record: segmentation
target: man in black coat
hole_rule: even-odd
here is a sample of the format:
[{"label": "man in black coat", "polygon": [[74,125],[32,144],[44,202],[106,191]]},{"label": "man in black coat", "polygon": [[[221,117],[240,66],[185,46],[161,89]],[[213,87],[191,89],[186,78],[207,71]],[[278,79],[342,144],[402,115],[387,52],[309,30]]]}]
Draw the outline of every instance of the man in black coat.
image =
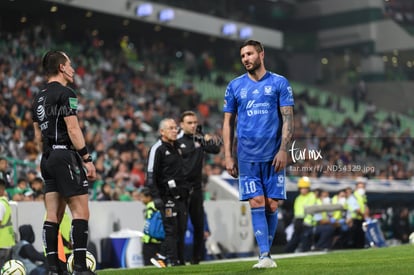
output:
[{"label": "man in black coat", "polygon": [[204,217],[202,175],[203,162],[205,157],[205,153],[216,154],[220,152],[221,145],[221,141],[217,136],[203,133],[200,127],[196,113],[192,111],[186,111],[181,114],[180,121],[180,126],[182,130],[178,137],[179,147],[181,150],[184,163],[184,172],[187,182],[190,184],[191,188],[189,199],[189,215],[194,229],[193,250],[191,262],[193,264],[198,264],[203,258],[205,248],[204,247],[205,238],[204,235]]}]

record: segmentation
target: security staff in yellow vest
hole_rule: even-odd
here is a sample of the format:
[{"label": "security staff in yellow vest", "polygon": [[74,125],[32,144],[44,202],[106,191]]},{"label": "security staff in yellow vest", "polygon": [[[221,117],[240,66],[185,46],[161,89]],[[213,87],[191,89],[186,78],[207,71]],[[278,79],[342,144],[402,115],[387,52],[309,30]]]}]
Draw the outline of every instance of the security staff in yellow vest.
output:
[{"label": "security staff in yellow vest", "polygon": [[[324,250],[328,250],[332,249],[333,242],[335,229],[335,220],[332,215],[334,213],[327,211],[319,212],[314,214],[314,221],[315,225],[314,236],[314,246],[313,250],[317,251]],[[316,201],[316,205],[331,205],[331,200],[329,196],[329,192],[325,191],[321,191],[320,196]]]},{"label": "security staff in yellow vest", "polygon": [[333,245],[333,249],[341,249],[345,247],[345,244],[348,237],[349,232],[349,228],[347,218],[347,202],[346,193],[345,189],[340,189],[337,194],[333,196],[331,200],[332,204],[341,204],[344,209],[342,210],[337,210],[332,213],[332,217],[335,221],[336,226],[335,229]]},{"label": "security staff in yellow vest", "polygon": [[69,215],[67,211],[65,211],[61,222],[59,226],[58,238],[60,238],[60,240],[58,240],[58,256],[60,268],[64,271],[68,269],[66,264],[67,260],[72,253],[73,252],[73,248],[72,243],[70,238],[71,230],[72,219]]},{"label": "security staff in yellow vest", "polygon": [[[153,238],[145,233],[142,239],[143,244],[142,249],[142,253],[144,261],[144,265],[152,265],[151,260],[160,250],[161,242],[163,241]],[[157,210],[151,194],[151,190],[147,187],[143,187],[139,189],[140,198],[141,202],[145,204],[145,209],[144,216],[145,220],[150,219],[153,214]]]},{"label": "security staff in yellow vest", "polygon": [[16,244],[14,231],[11,219],[12,211],[8,201],[6,190],[6,182],[2,179],[0,179],[0,267],[2,267],[4,263],[10,259],[12,247]]},{"label": "security staff in yellow vest", "polygon": [[71,227],[72,220],[68,213],[65,211],[64,215],[60,224],[59,229],[60,233],[62,237],[63,246],[63,250],[66,257],[67,258],[71,255],[72,251],[72,244],[70,239]]},{"label": "security staff in yellow vest", "polygon": [[298,180],[297,187],[298,185],[299,195],[295,198],[294,205],[294,232],[291,238],[287,244],[285,248],[285,253],[293,253],[297,249],[303,251],[309,251],[311,247],[312,243],[313,217],[314,216],[309,214],[305,215],[305,207],[309,206],[314,205],[316,201],[316,197],[314,193],[310,191],[311,183],[310,179],[307,177],[302,177]]},{"label": "security staff in yellow vest", "polygon": [[367,199],[365,193],[366,178],[358,177],[356,180],[356,184],[355,189],[353,193],[348,187],[347,191],[348,195],[347,201],[348,209],[348,215],[352,220],[350,231],[350,240],[349,247],[354,248],[363,248],[365,245],[365,233],[362,226],[365,219],[369,215],[369,211],[367,205]]}]

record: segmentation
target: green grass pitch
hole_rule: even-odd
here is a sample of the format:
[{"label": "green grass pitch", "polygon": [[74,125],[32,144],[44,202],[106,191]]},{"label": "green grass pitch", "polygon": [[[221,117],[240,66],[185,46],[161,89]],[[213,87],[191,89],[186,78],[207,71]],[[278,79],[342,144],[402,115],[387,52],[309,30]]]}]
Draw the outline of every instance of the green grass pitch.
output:
[{"label": "green grass pitch", "polygon": [[250,274],[294,274],[302,275],[311,274],[326,275],[330,274],[335,275],[381,275],[385,274],[394,275],[410,275],[414,274],[414,245],[406,245],[382,248],[375,248],[356,250],[346,250],[329,252],[324,254],[316,253],[310,253],[305,256],[300,256],[296,257],[295,254],[286,255],[286,254],[273,256],[277,263],[278,267],[273,269],[252,269],[252,265],[258,261],[250,259],[236,259],[204,262],[199,265],[191,265],[161,269],[154,267],[147,267],[131,269],[109,269],[96,271],[98,275],[120,275],[173,274],[237,274],[249,275]]}]

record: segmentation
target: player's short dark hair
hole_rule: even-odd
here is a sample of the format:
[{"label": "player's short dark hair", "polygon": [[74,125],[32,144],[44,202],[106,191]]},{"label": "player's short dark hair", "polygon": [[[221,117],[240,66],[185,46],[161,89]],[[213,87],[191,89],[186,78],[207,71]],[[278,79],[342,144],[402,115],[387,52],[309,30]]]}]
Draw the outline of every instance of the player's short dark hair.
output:
[{"label": "player's short dark hair", "polygon": [[196,116],[196,113],[193,111],[184,111],[180,116],[180,122],[184,122],[183,121],[186,116]]},{"label": "player's short dark hair", "polygon": [[59,67],[67,62],[68,58],[66,54],[64,52],[55,50],[51,50],[44,55],[42,62],[42,66],[44,71],[46,75],[51,76],[57,75],[59,72]]},{"label": "player's short dark hair", "polygon": [[264,51],[264,48],[261,42],[254,40],[246,40],[246,42],[245,40],[241,46],[240,45],[240,50],[245,47],[248,46],[254,46],[257,51],[258,53],[259,51],[259,53]]}]

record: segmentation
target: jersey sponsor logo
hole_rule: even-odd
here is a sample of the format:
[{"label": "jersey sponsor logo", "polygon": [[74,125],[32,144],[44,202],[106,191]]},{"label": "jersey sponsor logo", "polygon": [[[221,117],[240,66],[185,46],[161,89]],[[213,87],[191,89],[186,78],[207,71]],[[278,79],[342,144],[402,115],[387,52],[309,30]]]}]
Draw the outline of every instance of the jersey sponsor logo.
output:
[{"label": "jersey sponsor logo", "polygon": [[266,108],[266,109],[270,107],[270,103],[269,102],[265,102],[255,103],[257,101],[253,100],[249,100],[247,104],[246,109],[257,108]]},{"label": "jersey sponsor logo", "polygon": [[247,103],[246,107],[247,111],[247,115],[250,116],[260,115],[267,114],[269,113],[270,103],[268,102],[262,102],[256,103],[256,101],[255,100],[251,100]]},{"label": "jersey sponsor logo", "polygon": [[246,104],[246,109],[249,109],[253,107],[255,100],[252,100],[248,101],[247,106]]},{"label": "jersey sponsor logo", "polygon": [[227,100],[224,100],[223,105],[224,108],[228,107],[227,106]]},{"label": "jersey sponsor logo", "polygon": [[265,95],[272,95],[272,86],[265,86],[264,89],[265,87],[264,94]]},{"label": "jersey sponsor logo", "polygon": [[36,113],[37,111],[37,116],[39,120],[39,121],[43,121],[45,119],[46,115],[45,110],[43,105],[39,105],[37,108]]},{"label": "jersey sponsor logo", "polygon": [[269,111],[267,110],[248,110],[247,113],[248,117],[249,116],[261,115],[268,114]]},{"label": "jersey sponsor logo", "polygon": [[71,109],[77,109],[78,107],[78,99],[76,98],[69,98],[69,105]]}]

